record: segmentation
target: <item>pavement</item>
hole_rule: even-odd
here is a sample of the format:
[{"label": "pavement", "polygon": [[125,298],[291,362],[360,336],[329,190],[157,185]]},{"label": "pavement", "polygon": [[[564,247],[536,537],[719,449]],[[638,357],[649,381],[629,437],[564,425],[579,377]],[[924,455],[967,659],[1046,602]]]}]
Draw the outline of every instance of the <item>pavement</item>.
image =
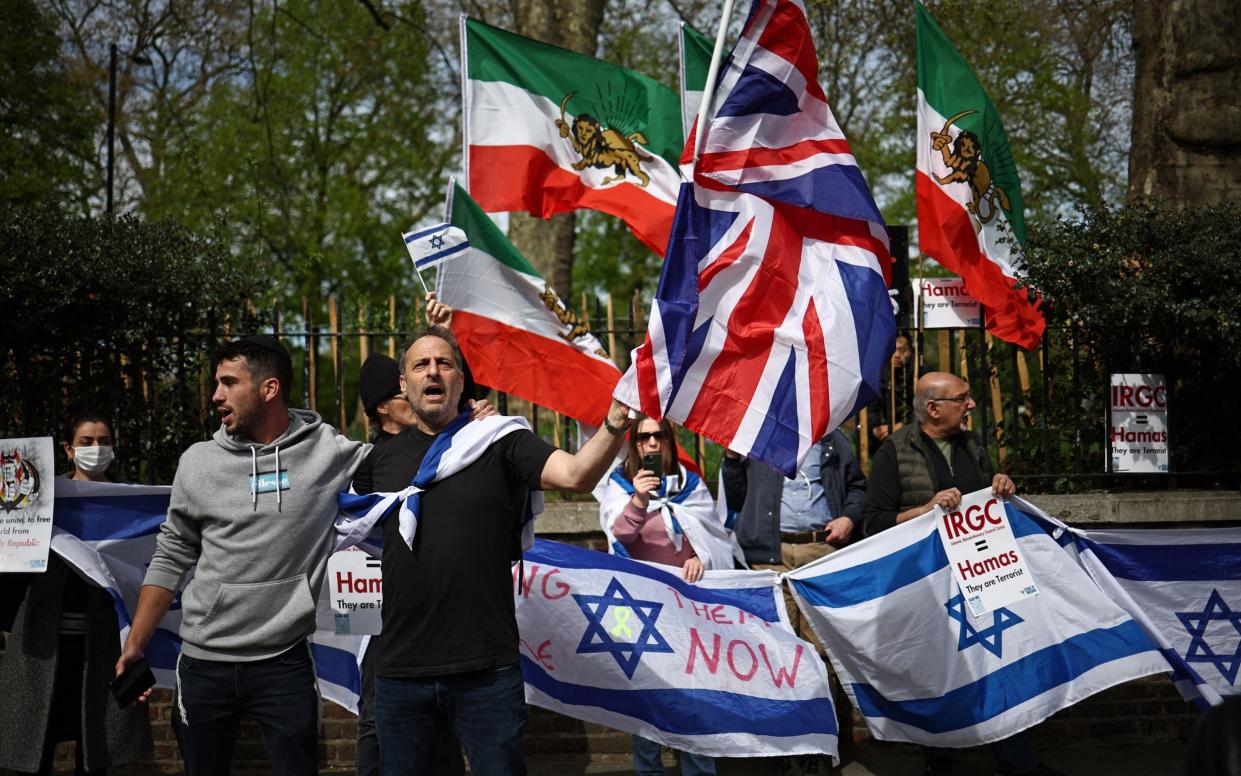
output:
[{"label": "pavement", "polygon": [[[1093,745],[1084,741],[1075,741],[1060,748],[1037,747],[1043,763],[1067,776],[1181,776],[1184,772],[1185,743],[1156,743],[1125,745]],[[838,772],[846,776],[922,776],[922,757],[918,747],[867,740],[857,746],[854,760]],[[633,772],[629,763],[622,760],[610,763],[556,762],[530,757],[528,764],[530,776],[630,776]],[[776,760],[770,758],[717,759],[718,776],[777,776]],[[957,758],[954,776],[994,776],[994,760],[985,748],[962,751]],[[155,769],[114,768],[109,771],[112,776],[169,776]],[[258,776],[265,772],[234,770],[235,776]],[[341,776],[348,771],[323,771],[321,776]],[[669,776],[679,776],[679,768],[669,768]]]},{"label": "pavement", "polygon": [[[1181,743],[1091,746],[1086,742],[1076,742],[1055,750],[1038,747],[1042,763],[1068,776],[1181,776],[1184,772],[1185,745]],[[918,747],[867,741],[858,745],[854,760],[838,772],[845,776],[922,776],[922,756]],[[555,765],[530,762],[530,776],[629,776],[634,772],[627,764]],[[777,776],[776,762],[769,758],[755,759],[717,759],[718,776]],[[954,776],[994,776],[995,760],[985,748],[960,752],[955,765]],[[669,774],[679,774],[679,769],[669,768]]]}]

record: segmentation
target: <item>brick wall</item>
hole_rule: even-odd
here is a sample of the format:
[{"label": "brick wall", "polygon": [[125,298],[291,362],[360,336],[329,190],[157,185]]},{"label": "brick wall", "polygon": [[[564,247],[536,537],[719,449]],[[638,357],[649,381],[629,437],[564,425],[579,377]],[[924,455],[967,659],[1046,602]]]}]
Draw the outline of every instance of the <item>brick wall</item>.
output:
[{"label": "brick wall", "polygon": [[[1116,745],[1188,741],[1198,713],[1181,698],[1167,678],[1160,676],[1129,682],[1097,694],[1053,716],[1033,730],[1036,747],[1040,742],[1061,744],[1087,740],[1095,744]],[[629,734],[531,707],[524,748],[534,774],[539,763],[610,763],[623,767],[631,758],[631,740]],[[354,716],[331,702],[323,703],[321,734],[321,767],[325,770],[353,772],[356,728]],[[152,772],[174,773],[181,769],[170,721],[171,693],[166,690],[155,691],[150,708],[156,752],[147,764]],[[268,769],[257,727],[248,720],[244,722],[236,745],[234,774],[267,773]],[[72,772],[72,744],[63,744],[58,751],[58,771]],[[854,728],[860,741],[868,736],[864,723],[858,718]]]}]

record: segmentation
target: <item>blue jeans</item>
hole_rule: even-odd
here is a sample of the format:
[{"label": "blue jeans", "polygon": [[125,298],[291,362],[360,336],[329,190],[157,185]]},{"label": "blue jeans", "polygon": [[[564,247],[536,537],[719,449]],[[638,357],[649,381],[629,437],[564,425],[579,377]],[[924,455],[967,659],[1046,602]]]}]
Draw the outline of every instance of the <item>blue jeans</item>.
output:
[{"label": "blue jeans", "polygon": [[444,726],[452,727],[465,749],[472,773],[478,776],[523,776],[526,772],[522,748],[522,739],[526,721],[523,679],[518,665],[510,665],[488,670],[421,679],[402,679],[375,677],[374,706],[380,749],[381,773],[385,776],[428,775],[435,772],[435,753]]},{"label": "blue jeans", "polygon": [[248,713],[256,720],[273,772],[278,776],[318,776],[318,746],[319,698],[308,642],[304,642],[275,657],[253,662],[225,662],[192,658],[182,654],[177,663],[177,683],[173,712],[173,726],[185,764],[186,776],[227,776],[231,770],[233,748],[242,714]]},{"label": "blue jeans", "polygon": [[[657,743],[635,735],[633,739],[634,769],[636,776],[664,776],[666,771],[661,762],[661,745]],[[714,776],[716,772],[714,758],[681,751],[677,751],[682,776]]]}]

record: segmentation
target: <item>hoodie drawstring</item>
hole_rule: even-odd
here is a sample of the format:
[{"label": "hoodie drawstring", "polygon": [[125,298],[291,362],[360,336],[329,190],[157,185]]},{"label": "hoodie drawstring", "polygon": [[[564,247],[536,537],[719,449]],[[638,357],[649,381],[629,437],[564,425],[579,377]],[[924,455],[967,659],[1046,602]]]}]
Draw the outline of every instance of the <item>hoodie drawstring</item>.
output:
[{"label": "hoodie drawstring", "polygon": [[252,511],[257,510],[257,455],[255,446],[251,445],[250,448],[252,455],[252,473],[250,485],[252,500]]},{"label": "hoodie drawstring", "polygon": [[282,511],[282,477],[280,461],[280,447],[278,443],[275,448],[276,490],[277,494],[278,512]]}]

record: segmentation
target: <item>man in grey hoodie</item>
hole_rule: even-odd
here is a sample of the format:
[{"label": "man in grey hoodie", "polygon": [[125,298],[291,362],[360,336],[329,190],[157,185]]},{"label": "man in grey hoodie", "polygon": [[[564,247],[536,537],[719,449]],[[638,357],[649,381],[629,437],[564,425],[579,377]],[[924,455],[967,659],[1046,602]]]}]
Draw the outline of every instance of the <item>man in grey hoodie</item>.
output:
[{"label": "man in grey hoodie", "polygon": [[194,444],[180,457],[167,518],[161,528],[130,631],[117,666],[118,674],[141,657],[159,621],[169,609],[188,570],[195,569],[180,598],[182,651],[178,663],[173,724],[188,774],[228,774],[240,717],[247,712],[257,720],[275,774],[317,774],[319,697],[308,638],[315,629],[315,603],[332,546],[337,499],[370,447],[338,434],[315,413],[287,406],[293,368],[287,351],[273,336],[257,335],[228,343],[216,353],[216,390],[212,398],[222,423],[211,441]]}]

